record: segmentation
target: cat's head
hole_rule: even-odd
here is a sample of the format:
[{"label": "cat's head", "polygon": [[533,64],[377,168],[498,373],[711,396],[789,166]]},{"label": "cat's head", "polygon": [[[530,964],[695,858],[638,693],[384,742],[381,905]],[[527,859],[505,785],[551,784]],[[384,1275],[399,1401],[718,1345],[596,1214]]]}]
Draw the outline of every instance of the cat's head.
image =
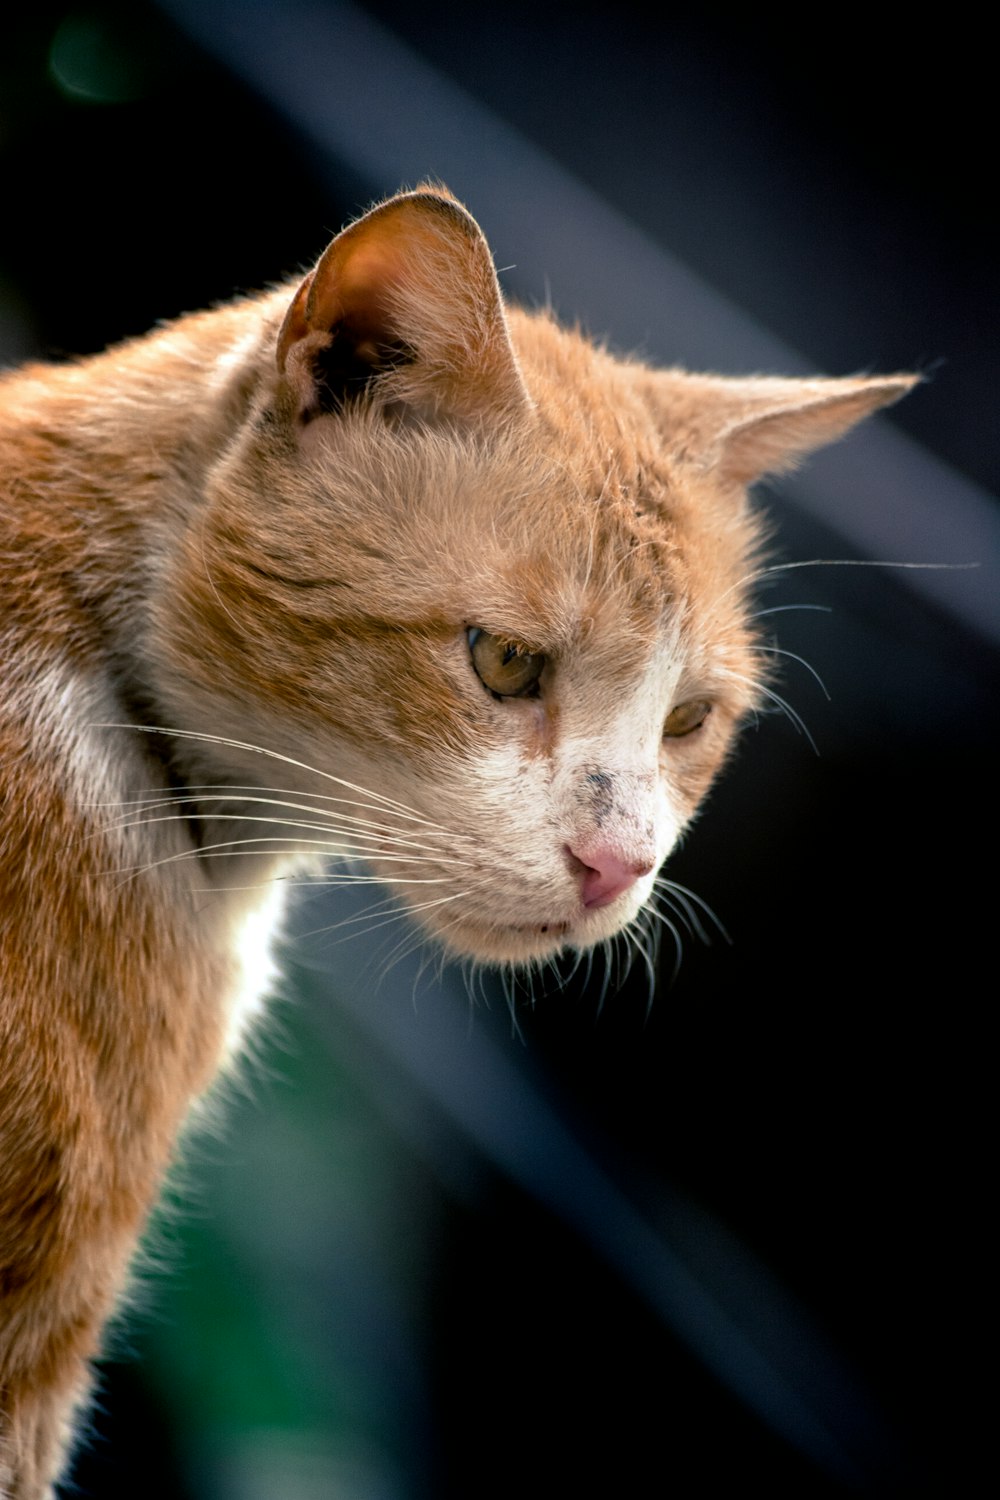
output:
[{"label": "cat's head", "polygon": [[257,304],[267,363],[248,413],[208,478],[203,499],[179,543],[158,616],[164,641],[160,676],[177,724],[259,746],[288,760],[223,750],[228,775],[296,794],[316,814],[272,810],[303,846],[353,847],[449,948],[483,961],[533,961],[566,946],[585,948],[620,931],[650,899],[658,869],[694,816],[767,675],[749,605],[761,530],[745,496],[752,480],[788,465],[910,387],[908,377],[823,381],[700,377],[617,359],[549,318],[505,309],[487,245],[473,219],[445,193],[429,189],[389,200],[341,233],[289,301]]}]

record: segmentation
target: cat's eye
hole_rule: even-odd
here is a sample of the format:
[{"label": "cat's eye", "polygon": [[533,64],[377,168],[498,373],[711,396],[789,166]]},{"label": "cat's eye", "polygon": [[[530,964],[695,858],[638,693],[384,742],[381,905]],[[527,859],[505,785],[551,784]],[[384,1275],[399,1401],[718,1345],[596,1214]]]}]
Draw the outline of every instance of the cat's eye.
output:
[{"label": "cat's eye", "polygon": [[664,727],[664,738],[679,738],[687,735],[700,728],[710,714],[712,705],[706,700],[696,699],[678,705],[668,714]]},{"label": "cat's eye", "polygon": [[534,696],[538,689],[538,684],[546,659],[543,654],[531,651],[523,644],[494,635],[477,627],[468,629],[467,635],[473,667],[486,688],[498,697],[521,697]]}]

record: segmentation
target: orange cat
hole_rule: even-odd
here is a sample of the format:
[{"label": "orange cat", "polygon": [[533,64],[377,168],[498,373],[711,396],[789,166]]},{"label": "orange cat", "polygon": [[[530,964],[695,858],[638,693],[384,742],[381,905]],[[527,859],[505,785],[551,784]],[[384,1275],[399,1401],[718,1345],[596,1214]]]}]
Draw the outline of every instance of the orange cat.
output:
[{"label": "orange cat", "polygon": [[0,1494],[24,1500],[50,1495],[89,1384],[88,1368],[189,1107],[210,1082],[272,977],[264,939],[281,915],[276,877],[321,854],[360,856],[447,949],[486,963],[525,963],[606,940],[634,920],[650,897],[658,868],[696,811],[763,679],[747,603],[759,531],[744,489],[908,390],[911,378],[790,381],[693,376],[620,361],[544,316],[504,308],[488,249],[473,219],[444,192],[427,190],[390,199],[339,235],[302,285],[181,320],[98,358],[57,368],[34,366],[0,381]]}]

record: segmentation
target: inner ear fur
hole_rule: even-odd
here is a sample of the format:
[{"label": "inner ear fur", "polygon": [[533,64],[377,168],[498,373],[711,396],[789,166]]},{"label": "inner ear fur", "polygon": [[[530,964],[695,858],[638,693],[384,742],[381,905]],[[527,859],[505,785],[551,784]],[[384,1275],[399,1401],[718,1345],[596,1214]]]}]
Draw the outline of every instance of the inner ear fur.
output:
[{"label": "inner ear fur", "polygon": [[302,418],[342,409],[360,395],[407,405],[426,418],[442,416],[472,420],[522,408],[529,403],[511,343],[493,261],[481,230],[466,210],[444,191],[421,190],[396,196],[373,209],[337,236],[296,292],[279,333],[277,352],[278,368],[292,389]]}]

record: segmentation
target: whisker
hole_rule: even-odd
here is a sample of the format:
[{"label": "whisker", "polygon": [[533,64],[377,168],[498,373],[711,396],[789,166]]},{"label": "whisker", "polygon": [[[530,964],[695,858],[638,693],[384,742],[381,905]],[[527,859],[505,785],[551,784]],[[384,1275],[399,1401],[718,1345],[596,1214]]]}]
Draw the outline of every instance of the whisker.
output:
[{"label": "whisker", "polygon": [[[672,895],[690,920],[694,933],[707,945],[712,940],[698,917],[697,907],[710,920],[727,944],[732,942],[730,935],[715,911],[700,895],[680,883],[661,875],[656,878],[655,887],[658,894]],[[660,915],[653,906],[653,915]]]},{"label": "whisker", "polygon": [[[273,857],[293,857],[304,854],[301,845],[315,845],[320,852],[336,855],[342,851],[331,849],[326,840],[301,840],[296,848],[260,849],[247,849],[240,846],[282,844],[286,841],[276,836],[256,835],[250,838],[221,842],[199,848],[184,850],[141,865],[121,867],[108,873],[135,875],[145,873],[169,864],[204,857],[233,857],[239,854],[267,854]],[[419,879],[392,876],[393,883],[440,883],[450,877],[446,876]],[[346,875],[342,878],[345,883],[379,883],[379,877]],[[377,858],[389,860],[422,863],[416,856],[383,854],[379,852]]]},{"label": "whisker", "polygon": [[[367,921],[373,917],[384,915],[388,912],[394,915],[402,913],[404,909],[391,893],[386,893],[383,899],[359,912],[338,919],[337,921],[301,931],[300,935],[304,940]],[[321,878],[317,885],[325,886],[326,882]]]},{"label": "whisker", "polygon": [[[346,941],[356,937],[365,937],[383,928],[400,922],[405,923],[412,913],[424,911],[460,899],[463,893],[459,891],[435,900],[411,905],[396,904],[395,910],[386,910],[391,898],[362,913],[358,913],[334,923],[301,934],[303,938],[307,938],[341,933],[341,940]],[[364,922],[370,925],[361,926],[354,932],[341,931],[349,926]],[[423,941],[424,934],[417,932],[418,940]]]},{"label": "whisker", "polygon": [[607,996],[611,977],[611,966],[613,949],[609,940],[606,939],[600,944],[604,960],[604,975],[598,1000],[596,1013],[597,1017],[601,1016]]},{"label": "whisker", "polygon": [[627,978],[633,967],[636,959],[640,959],[646,968],[648,979],[647,1006],[647,1019],[651,1009],[656,986],[656,972],[650,956],[640,938],[639,933],[635,927],[625,927],[621,935],[625,943],[629,959],[625,977]]},{"label": "whisker", "polygon": [[654,907],[650,907],[651,914],[670,932],[673,939],[675,950],[675,960],[668,982],[668,986],[672,986],[676,982],[681,966],[683,954],[683,941],[681,933],[677,926],[665,913]]},{"label": "whisker", "polygon": [[831,606],[814,603],[800,603],[778,605],[754,611],[751,618],[762,618],[777,613],[795,611],[806,611],[821,612],[832,614],[833,610]]},{"label": "whisker", "polygon": [[803,735],[815,753],[819,756],[819,750],[811,733],[802,718],[780,694],[758,681],[743,674],[736,673],[726,668],[725,674],[731,681],[744,683],[770,700],[787,716],[798,732]]},{"label": "whisker", "polygon": [[[329,839],[340,838],[351,843],[352,849],[359,835],[357,829],[361,827],[365,839],[382,839],[380,847],[390,845],[399,845],[432,853],[435,859],[448,861],[450,857],[428,849],[427,845],[391,832],[381,833],[378,825],[367,824],[362,820],[357,820],[357,827],[342,828],[334,824],[297,820],[281,817],[265,817],[257,814],[208,813],[204,814],[189,814],[185,821],[197,821],[207,823],[233,821],[241,824],[254,823],[291,829],[300,829],[325,833]],[[158,816],[146,818],[132,818],[108,825],[106,831],[117,829],[133,829],[160,823],[174,823],[178,820],[172,816]]]},{"label": "whisker", "polygon": [[331,783],[361,794],[386,807],[392,808],[395,812],[422,822],[428,821],[393,799],[372,791],[343,778],[268,748],[228,737],[215,735],[204,732],[169,728],[164,726],[140,725],[132,723],[94,723],[94,728],[122,729],[155,734],[161,734],[208,744],[214,744],[245,751],[278,761],[322,778]]},{"label": "whisker", "polygon": [[[194,813],[189,810],[192,803],[207,802],[214,806],[220,803],[235,803],[241,807],[257,804],[329,817],[324,809],[286,801],[278,797],[251,797],[212,793],[190,797],[179,792],[176,797],[133,803],[108,803],[91,805],[129,807],[138,812],[156,812],[169,807],[181,808],[184,820],[201,819],[205,821],[227,818],[239,820],[283,822],[292,827],[337,828],[338,824],[329,822],[307,823],[275,818],[268,821],[256,814]],[[369,829],[376,832],[385,831],[396,840],[404,842],[404,835],[397,833],[387,824],[349,814],[337,812],[336,816],[340,825]],[[176,821],[177,815],[170,819],[135,818],[131,815],[104,826],[108,828],[141,826],[144,822],[161,821]],[[429,834],[436,834],[443,838],[454,838],[452,831],[437,825],[428,825]],[[351,799],[327,798],[347,806],[366,806]]]},{"label": "whisker", "polygon": [[754,649],[755,651],[788,658],[798,663],[814,678],[827,700],[831,702],[831,696],[821,676],[811,664],[799,655],[789,650],[773,646],[758,644]]},{"label": "whisker", "polygon": [[[241,819],[232,815],[222,815],[238,823],[254,822],[283,828],[308,829],[327,834],[323,839],[297,838],[289,849],[265,851],[273,856],[282,855],[290,857],[304,854],[304,846],[316,846],[327,857],[376,860],[395,864],[432,862],[436,865],[455,865],[468,868],[468,860],[460,855],[452,856],[428,849],[412,841],[388,836],[381,842],[375,842],[370,833],[362,840],[350,830],[325,829],[323,825],[289,822],[283,819],[253,818]],[[242,852],[261,854],[265,852],[256,846],[272,843],[287,843],[288,837],[253,835],[179,851],[160,863],[217,852],[226,849],[239,850],[240,846],[255,846]],[[128,826],[141,828],[145,822],[154,823],[173,820],[156,818],[139,822]],[[153,864],[125,867],[130,870],[154,868]]]},{"label": "whisker", "polygon": [[777,574],[810,567],[841,567],[884,568],[908,570],[945,570],[962,571],[979,567],[978,562],[951,563],[898,561],[871,559],[837,559],[817,558],[766,565],[740,578],[713,601],[713,608],[732,593],[760,582]]}]

